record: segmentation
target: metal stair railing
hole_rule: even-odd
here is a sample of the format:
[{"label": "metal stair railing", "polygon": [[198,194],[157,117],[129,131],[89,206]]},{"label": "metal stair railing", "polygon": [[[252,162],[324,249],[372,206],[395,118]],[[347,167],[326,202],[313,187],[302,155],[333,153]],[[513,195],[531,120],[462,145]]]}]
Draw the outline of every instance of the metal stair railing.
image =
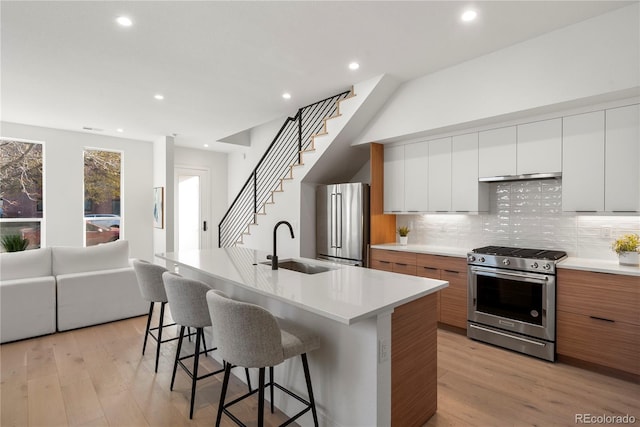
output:
[{"label": "metal stair railing", "polygon": [[304,107],[300,108],[294,117],[288,117],[250,175],[219,224],[219,247],[230,247],[241,241],[242,236],[250,225],[257,223],[257,215],[264,213],[265,204],[272,200],[273,193],[282,190],[282,180],[292,177],[292,166],[301,164],[302,152],[312,149],[313,136],[319,134],[325,128],[325,119],[334,116],[338,109],[338,101],[347,98],[353,92],[349,90]]}]

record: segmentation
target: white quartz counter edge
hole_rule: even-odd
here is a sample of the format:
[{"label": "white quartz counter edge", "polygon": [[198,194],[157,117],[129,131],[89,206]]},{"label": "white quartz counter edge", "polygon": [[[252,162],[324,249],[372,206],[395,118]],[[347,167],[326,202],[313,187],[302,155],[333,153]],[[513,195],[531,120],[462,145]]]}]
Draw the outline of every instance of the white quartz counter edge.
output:
[{"label": "white quartz counter edge", "polygon": [[402,245],[398,243],[389,243],[387,244],[379,244],[371,245],[371,248],[376,249],[391,250],[405,252],[411,252],[435,255],[449,256],[466,258],[468,251],[463,249],[458,248],[426,245],[418,245],[414,244]]},{"label": "white quartz counter edge", "polygon": [[563,269],[583,270],[584,271],[635,276],[640,276],[640,268],[637,266],[628,266],[620,265],[617,260],[612,261],[608,260],[589,259],[585,258],[569,257],[558,263],[556,267]]},{"label": "white quartz counter edge", "polygon": [[332,266],[334,271],[310,275],[282,269],[273,272],[269,265],[259,264],[265,257],[266,253],[240,248],[216,249],[178,253],[161,253],[155,255],[179,266],[183,266],[215,279],[222,280],[252,291],[347,325],[391,311],[395,308],[440,290],[448,286],[448,281],[429,279],[309,259],[295,258],[308,264]]}]

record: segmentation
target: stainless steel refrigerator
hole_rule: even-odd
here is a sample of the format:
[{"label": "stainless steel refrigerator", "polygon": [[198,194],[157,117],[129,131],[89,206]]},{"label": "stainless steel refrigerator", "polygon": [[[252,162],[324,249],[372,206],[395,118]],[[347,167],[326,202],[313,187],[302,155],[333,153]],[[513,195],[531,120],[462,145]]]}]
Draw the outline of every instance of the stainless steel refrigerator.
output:
[{"label": "stainless steel refrigerator", "polygon": [[316,187],[316,245],[318,258],[354,265],[367,266],[369,237],[369,185],[361,183],[348,183],[344,184],[336,184]]}]

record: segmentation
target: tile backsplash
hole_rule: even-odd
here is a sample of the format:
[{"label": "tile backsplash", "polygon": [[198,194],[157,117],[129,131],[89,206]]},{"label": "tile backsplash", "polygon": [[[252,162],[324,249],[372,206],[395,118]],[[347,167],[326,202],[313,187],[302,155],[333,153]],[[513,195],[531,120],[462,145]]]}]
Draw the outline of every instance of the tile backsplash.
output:
[{"label": "tile backsplash", "polygon": [[640,233],[640,216],[613,216],[589,215],[562,212],[561,179],[490,183],[490,212],[476,215],[452,214],[396,215],[397,227],[405,225],[410,228],[409,243],[453,247],[467,250],[487,245],[496,245],[564,250],[571,256],[600,259],[617,259],[616,254],[610,248],[612,241],[620,235],[631,232]]}]

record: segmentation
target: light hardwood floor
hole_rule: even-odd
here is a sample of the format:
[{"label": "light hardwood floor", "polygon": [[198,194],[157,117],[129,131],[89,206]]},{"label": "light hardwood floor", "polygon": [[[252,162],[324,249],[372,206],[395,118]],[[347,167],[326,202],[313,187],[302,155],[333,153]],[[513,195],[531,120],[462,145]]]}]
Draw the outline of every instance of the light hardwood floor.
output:
[{"label": "light hardwood floor", "polygon": [[[0,346],[0,426],[179,426],[184,425],[213,426],[221,383],[217,377],[199,381],[194,419],[188,420],[190,381],[179,369],[173,393],[168,390],[176,342],[163,345],[158,374],[153,373],[155,349],[154,342],[148,343],[146,356],[141,356],[141,346],[146,317],[137,318],[8,344]],[[459,426],[575,426],[575,414],[610,415],[633,415],[640,424],[640,385],[587,371],[560,363],[552,364],[473,341],[453,332],[438,330],[438,411],[424,427]],[[235,411],[240,417],[255,423],[256,401],[242,402]],[[283,421],[282,414],[269,415],[267,410],[268,425],[276,425]],[[229,390],[238,395],[245,390],[245,386],[236,379]],[[206,360],[207,369],[218,368],[214,361]],[[234,425],[227,419],[223,419],[223,425]]]}]

